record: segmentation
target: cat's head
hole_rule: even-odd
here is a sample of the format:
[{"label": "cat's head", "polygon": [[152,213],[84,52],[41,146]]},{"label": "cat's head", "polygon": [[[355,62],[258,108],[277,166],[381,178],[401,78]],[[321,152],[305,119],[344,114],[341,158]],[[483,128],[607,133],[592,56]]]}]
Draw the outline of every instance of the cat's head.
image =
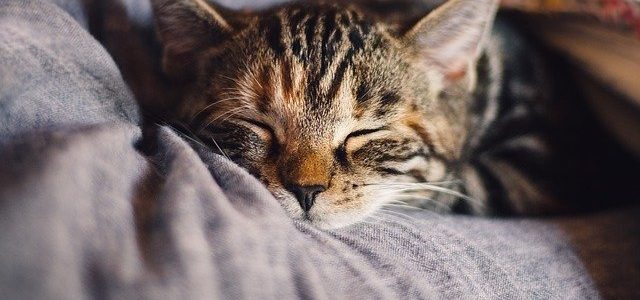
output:
[{"label": "cat's head", "polygon": [[257,12],[231,11],[204,0],[155,1],[159,33],[164,46],[164,65],[166,73],[184,86],[176,111],[176,118],[191,128],[194,135],[214,150],[228,156],[263,181],[292,217],[307,220],[320,227],[329,228],[353,223],[386,203],[418,196],[429,197],[428,191],[413,191],[403,183],[439,181],[444,177],[449,163],[459,157],[466,131],[468,102],[475,83],[475,66],[489,32],[497,4],[495,0],[452,0],[410,24],[392,24],[377,20],[363,8],[348,4],[297,2]]}]

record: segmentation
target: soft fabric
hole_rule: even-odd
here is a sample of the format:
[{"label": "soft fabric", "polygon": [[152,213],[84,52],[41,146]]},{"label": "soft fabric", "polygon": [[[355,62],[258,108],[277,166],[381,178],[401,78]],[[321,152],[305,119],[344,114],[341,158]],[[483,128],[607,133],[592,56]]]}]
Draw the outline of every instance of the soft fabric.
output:
[{"label": "soft fabric", "polygon": [[639,209],[564,219],[532,220],[497,220],[438,215],[423,211],[384,211],[360,224],[335,231],[321,231],[306,224],[290,220],[270,193],[256,180],[234,164],[202,148],[193,148],[169,128],[161,128],[151,137],[157,141],[157,154],[148,157],[138,150],[141,135],[135,102],[111,58],[86,29],[87,15],[76,1],[2,0],[0,4],[0,294],[4,299],[141,299],[414,299],[449,298],[490,299],[593,299],[603,296],[638,297]]}]

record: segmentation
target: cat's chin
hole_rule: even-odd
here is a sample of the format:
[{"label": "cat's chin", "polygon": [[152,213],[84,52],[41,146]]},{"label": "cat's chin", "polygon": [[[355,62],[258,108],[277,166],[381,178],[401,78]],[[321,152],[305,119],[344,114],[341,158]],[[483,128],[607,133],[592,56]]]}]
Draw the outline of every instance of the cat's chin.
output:
[{"label": "cat's chin", "polygon": [[354,211],[334,212],[328,213],[321,210],[314,211],[313,208],[305,219],[314,226],[324,230],[337,229],[347,227],[358,223],[364,220],[368,216],[373,212],[366,211]]},{"label": "cat's chin", "polygon": [[366,218],[367,214],[357,213],[335,213],[315,212],[312,209],[308,214],[304,214],[301,210],[287,210],[287,214],[292,218],[312,225],[313,226],[323,230],[327,230],[343,228],[357,223]]},{"label": "cat's chin", "polygon": [[293,218],[310,224],[320,229],[327,230],[343,228],[357,223],[365,219],[370,214],[363,212],[350,212],[330,213],[320,210],[316,210],[312,209],[309,213],[305,214],[301,210],[293,209],[294,210],[287,209],[287,213]]},{"label": "cat's chin", "polygon": [[307,215],[300,210],[291,211],[287,210],[287,214],[293,219],[301,221],[323,230],[327,230],[343,228],[357,223],[366,218],[366,214],[351,213],[345,214],[314,213],[312,209]]}]

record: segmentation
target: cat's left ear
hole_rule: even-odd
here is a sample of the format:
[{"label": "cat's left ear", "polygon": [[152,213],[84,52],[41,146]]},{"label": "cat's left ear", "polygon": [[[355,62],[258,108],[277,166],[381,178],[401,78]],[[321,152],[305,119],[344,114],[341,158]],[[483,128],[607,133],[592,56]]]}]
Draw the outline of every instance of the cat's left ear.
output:
[{"label": "cat's left ear", "polygon": [[493,23],[498,7],[498,0],[450,0],[434,10],[414,24],[404,34],[402,39],[418,57],[430,75],[436,77],[431,79],[441,81],[443,89],[449,85],[456,84],[463,79],[467,79],[468,83],[467,88],[471,89],[475,83],[475,66],[482,53],[485,44],[490,35]]},{"label": "cat's left ear", "polygon": [[206,50],[221,46],[235,34],[243,26],[237,12],[226,9],[209,0],[152,0],[158,34],[163,45],[163,66],[167,74],[172,77],[184,79],[193,74],[199,54]]}]

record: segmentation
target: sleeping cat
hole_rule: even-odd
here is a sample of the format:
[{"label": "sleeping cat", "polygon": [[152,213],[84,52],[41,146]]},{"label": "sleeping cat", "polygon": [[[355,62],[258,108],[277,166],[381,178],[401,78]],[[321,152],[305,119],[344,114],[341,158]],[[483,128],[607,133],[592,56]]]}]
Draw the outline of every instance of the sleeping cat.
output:
[{"label": "sleeping cat", "polygon": [[546,93],[540,70],[534,59],[510,50],[521,38],[507,28],[493,29],[498,0],[451,0],[437,7],[423,2],[307,1],[289,3],[259,11],[233,11],[206,0],[157,0],[154,5],[159,35],[164,48],[163,64],[166,74],[175,81],[179,96],[172,110],[173,124],[182,124],[185,133],[235,162],[261,180],[293,218],[306,220],[321,228],[334,228],[357,222],[387,204],[400,202],[441,211],[459,210],[477,214],[508,213],[538,213],[557,209],[556,196],[547,183],[553,177],[548,142],[531,123]]}]

